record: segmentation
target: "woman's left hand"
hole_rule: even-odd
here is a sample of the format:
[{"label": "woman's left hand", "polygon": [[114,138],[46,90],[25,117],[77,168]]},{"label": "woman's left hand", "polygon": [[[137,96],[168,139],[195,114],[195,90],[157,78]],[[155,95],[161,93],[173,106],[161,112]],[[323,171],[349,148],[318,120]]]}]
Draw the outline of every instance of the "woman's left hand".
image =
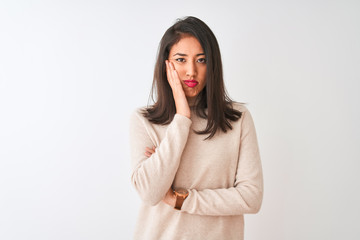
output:
[{"label": "woman's left hand", "polygon": [[[171,207],[175,207],[176,201],[176,197],[171,187],[170,188],[166,194],[162,201],[167,204],[171,206]],[[155,153],[156,148],[155,146],[151,148],[146,147],[145,151],[145,155],[148,157],[149,157],[154,153]]]}]

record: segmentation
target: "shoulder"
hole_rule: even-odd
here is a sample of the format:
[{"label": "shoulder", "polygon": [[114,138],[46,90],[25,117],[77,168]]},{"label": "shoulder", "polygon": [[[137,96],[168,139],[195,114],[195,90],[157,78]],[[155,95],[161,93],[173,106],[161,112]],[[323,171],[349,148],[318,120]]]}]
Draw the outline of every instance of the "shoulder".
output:
[{"label": "shoulder", "polygon": [[144,113],[146,112],[147,107],[143,106],[142,107],[138,107],[134,109],[130,115],[130,123],[131,125],[138,124],[143,124],[149,121],[144,117]]},{"label": "shoulder", "polygon": [[232,101],[231,104],[233,109],[240,111],[242,113],[244,113],[248,111],[248,109],[246,105],[247,103]]},{"label": "shoulder", "polygon": [[237,102],[232,102],[233,109],[237,110],[241,112],[240,123],[241,126],[246,128],[247,127],[254,127],[254,121],[251,113],[249,109],[246,105],[247,105],[247,103]]},{"label": "shoulder", "polygon": [[136,117],[134,116],[139,117],[143,117],[143,113],[146,112],[147,107],[145,106],[140,106],[142,107],[137,107],[132,111],[131,116],[132,117]]},{"label": "shoulder", "polygon": [[251,130],[255,130],[254,120],[252,115],[248,107],[244,105],[248,104],[246,103],[234,102],[233,104],[233,108],[242,112],[242,115],[240,119],[240,125],[244,132],[245,129],[245,132]]}]

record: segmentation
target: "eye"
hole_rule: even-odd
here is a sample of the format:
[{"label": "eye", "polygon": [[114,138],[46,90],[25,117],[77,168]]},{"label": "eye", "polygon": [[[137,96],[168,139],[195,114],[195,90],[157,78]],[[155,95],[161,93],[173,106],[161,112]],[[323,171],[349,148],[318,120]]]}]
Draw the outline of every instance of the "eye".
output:
[{"label": "eye", "polygon": [[177,62],[185,62],[185,59],[183,58],[179,58],[175,59]]},{"label": "eye", "polygon": [[205,58],[201,58],[197,60],[199,61],[197,62],[202,63],[206,63],[206,59]]}]

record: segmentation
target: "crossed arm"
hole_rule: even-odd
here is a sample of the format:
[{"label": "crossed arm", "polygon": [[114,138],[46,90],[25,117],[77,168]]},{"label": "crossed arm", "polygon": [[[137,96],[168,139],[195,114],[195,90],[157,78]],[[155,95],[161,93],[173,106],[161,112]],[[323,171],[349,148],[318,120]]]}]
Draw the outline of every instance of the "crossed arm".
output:
[{"label": "crossed arm", "polygon": [[[191,214],[208,215],[218,216],[225,215],[239,215],[247,213],[257,213],[261,206],[263,195],[263,178],[259,152],[254,124],[250,113],[247,110],[243,115],[240,152],[235,182],[233,187],[218,189],[206,189],[200,190],[192,189],[188,189],[189,195],[185,201],[181,210]],[[145,202],[155,205],[162,201],[171,206],[175,204],[175,199],[171,190],[171,186],[180,162],[180,158],[185,145],[192,120],[177,114],[173,121],[168,128],[165,137],[158,146],[155,147],[149,138],[148,133],[144,130],[141,136],[141,144],[134,151],[141,152],[142,157],[138,154],[137,161],[135,161],[132,179],[133,184]]]},{"label": "crossed arm", "polygon": [[[167,204],[172,207],[175,207],[176,199],[176,197],[172,189],[173,188],[170,188],[163,199],[161,200],[166,204]],[[150,157],[152,157],[151,156],[154,152],[155,154],[156,148],[154,145],[152,148],[146,147],[145,150],[145,156]]]}]

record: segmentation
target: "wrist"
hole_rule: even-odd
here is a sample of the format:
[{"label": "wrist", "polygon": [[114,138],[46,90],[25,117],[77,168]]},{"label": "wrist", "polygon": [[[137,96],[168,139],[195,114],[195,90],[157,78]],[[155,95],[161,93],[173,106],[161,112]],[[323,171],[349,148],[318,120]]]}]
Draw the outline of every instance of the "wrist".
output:
[{"label": "wrist", "polygon": [[188,196],[189,194],[188,190],[184,189],[176,189],[178,190],[174,190],[175,201],[174,208],[178,210],[181,210],[183,203]]},{"label": "wrist", "polygon": [[191,114],[190,113],[186,113],[178,111],[176,113],[186,117],[190,119],[191,118]]},{"label": "wrist", "polygon": [[190,109],[187,103],[185,104],[181,104],[175,103],[176,107],[176,113],[180,114],[189,118],[190,118],[191,114]]}]

